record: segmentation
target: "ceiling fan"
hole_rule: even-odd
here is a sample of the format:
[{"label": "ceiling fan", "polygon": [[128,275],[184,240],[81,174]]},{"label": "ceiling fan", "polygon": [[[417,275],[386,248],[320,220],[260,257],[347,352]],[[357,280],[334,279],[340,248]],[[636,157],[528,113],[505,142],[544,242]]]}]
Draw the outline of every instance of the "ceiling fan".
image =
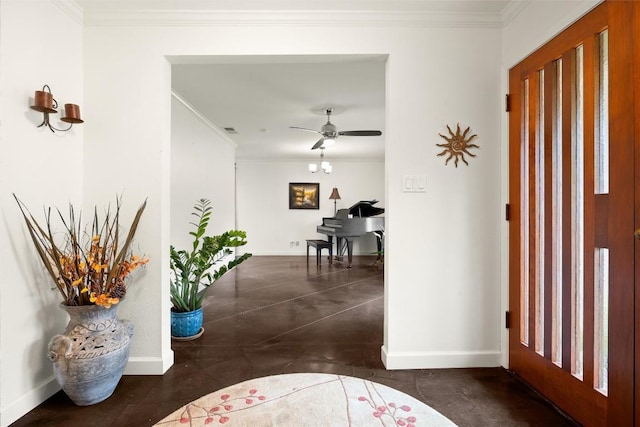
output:
[{"label": "ceiling fan", "polygon": [[333,111],[333,108],[326,108],[324,111],[327,116],[327,123],[324,124],[319,131],[311,129],[291,126],[290,128],[295,129],[318,133],[323,136],[313,145],[311,149],[317,149],[334,143],[338,136],[344,135],[345,136],[379,136],[383,133],[379,130],[362,130],[342,131],[338,131],[335,125],[330,122],[330,117]]}]

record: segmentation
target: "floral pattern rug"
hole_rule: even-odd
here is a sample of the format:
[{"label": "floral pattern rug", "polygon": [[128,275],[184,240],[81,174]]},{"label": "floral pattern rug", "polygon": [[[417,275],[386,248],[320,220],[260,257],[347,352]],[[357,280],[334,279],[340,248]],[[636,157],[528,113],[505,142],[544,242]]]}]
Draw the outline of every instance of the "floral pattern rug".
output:
[{"label": "floral pattern rug", "polygon": [[156,426],[201,426],[210,425],[241,426],[395,426],[410,427],[414,426],[455,427],[454,423],[427,405],[404,393],[381,384],[358,378],[332,374],[299,373],[270,376],[246,381],[206,395],[177,410],[156,424]]}]

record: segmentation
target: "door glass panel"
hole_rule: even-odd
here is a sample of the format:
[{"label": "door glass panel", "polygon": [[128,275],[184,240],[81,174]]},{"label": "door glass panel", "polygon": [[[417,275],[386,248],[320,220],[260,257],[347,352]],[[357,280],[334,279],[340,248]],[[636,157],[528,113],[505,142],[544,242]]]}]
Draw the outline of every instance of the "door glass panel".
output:
[{"label": "door glass panel", "polygon": [[573,108],[572,150],[573,154],[572,171],[572,244],[571,252],[572,256],[572,275],[571,279],[572,293],[572,347],[573,351],[571,373],[582,380],[583,372],[583,330],[584,308],[584,225],[584,138],[583,134],[584,114],[583,101],[584,97],[583,60],[583,46],[578,46],[575,50],[575,62]]},{"label": "door glass panel", "polygon": [[[594,277],[594,356],[595,366],[594,385],[595,389],[606,395],[608,394],[608,339],[609,281],[609,251],[605,248],[595,248]],[[609,81],[608,72],[608,31],[604,30],[598,37],[598,83],[596,96],[597,104],[595,125],[596,124],[594,145],[595,189],[595,194],[605,194],[609,192],[609,136],[608,85]]]},{"label": "door glass panel", "polygon": [[609,251],[605,248],[595,248],[595,255],[594,295],[595,303],[595,310],[594,314],[595,326],[594,330],[595,340],[595,366],[594,385],[595,389],[606,395],[608,394],[608,311],[609,305],[608,301],[609,295]]},{"label": "door glass panel", "polygon": [[551,205],[553,246],[552,265],[552,347],[551,352],[552,362],[561,367],[562,355],[562,258],[563,253],[562,248],[562,123],[562,59],[555,60],[555,75],[553,79],[554,85],[552,91],[554,98],[551,105],[553,109],[552,138],[552,206]]},{"label": "door glass panel", "polygon": [[520,340],[524,345],[528,345],[529,341],[529,80],[525,79],[523,83],[522,128],[521,172],[521,211],[522,215],[521,222],[520,238],[521,246],[521,268],[520,275],[521,279],[520,300]]},{"label": "door glass panel", "polygon": [[608,107],[609,103],[608,88],[609,83],[608,72],[608,31],[606,30],[599,34],[599,57],[597,99],[595,141],[595,194],[605,194],[609,192],[609,123],[608,119],[609,115]]},{"label": "door glass panel", "polygon": [[538,71],[538,78],[537,103],[538,107],[536,123],[535,142],[535,205],[536,223],[534,240],[535,238],[535,351],[543,356],[544,353],[544,258],[545,243],[544,236],[545,231],[544,226],[545,206],[544,195],[544,164],[545,160],[544,143],[544,70]]}]

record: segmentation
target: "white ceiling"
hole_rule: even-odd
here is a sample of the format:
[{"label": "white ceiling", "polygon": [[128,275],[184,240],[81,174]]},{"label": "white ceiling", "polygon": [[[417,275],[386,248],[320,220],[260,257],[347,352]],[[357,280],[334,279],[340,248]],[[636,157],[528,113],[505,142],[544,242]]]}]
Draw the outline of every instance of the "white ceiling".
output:
[{"label": "white ceiling", "polygon": [[237,159],[309,159],[320,154],[320,150],[310,151],[315,142],[320,138],[320,134],[289,128],[293,126],[318,130],[326,121],[325,108],[334,108],[331,121],[339,131],[354,130],[381,130],[384,136],[374,137],[341,136],[335,145],[325,151],[326,157],[359,159],[368,158],[380,158],[384,157],[385,56],[379,55],[353,56],[336,55],[326,56],[215,57],[216,64],[174,64],[172,68],[172,87],[175,92],[220,129],[232,127],[239,133],[227,135],[237,144],[236,155]]},{"label": "white ceiling", "polygon": [[[176,57],[172,58],[172,88],[176,97],[192,108],[217,129],[232,127],[239,133],[232,134],[221,133],[237,144],[236,155],[237,159],[315,159],[320,150],[310,151],[311,146],[320,138],[318,134],[288,128],[294,126],[319,130],[326,121],[324,110],[329,107],[335,110],[331,119],[339,131],[352,130],[381,130],[384,135],[377,137],[341,136],[335,145],[324,151],[328,159],[379,159],[384,157],[385,55],[346,56],[342,55],[313,56],[256,56]],[[445,1],[425,0],[215,0],[75,0],[90,21],[101,14],[153,12],[236,11],[347,11],[360,10],[458,14],[468,16],[478,14],[504,19],[505,11],[520,1],[500,0],[449,0]]]}]

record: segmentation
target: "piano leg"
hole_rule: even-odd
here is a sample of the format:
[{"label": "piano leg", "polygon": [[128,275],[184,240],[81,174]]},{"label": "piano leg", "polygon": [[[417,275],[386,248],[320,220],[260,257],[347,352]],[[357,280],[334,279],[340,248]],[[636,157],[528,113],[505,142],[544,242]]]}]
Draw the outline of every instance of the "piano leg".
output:
[{"label": "piano leg", "polygon": [[333,260],[333,236],[331,235],[327,235],[328,240],[330,248],[329,263],[331,264]]},{"label": "piano leg", "polygon": [[380,231],[375,231],[374,234],[376,236],[377,246],[377,260],[380,260],[382,257],[384,252],[383,251],[384,233]]},{"label": "piano leg", "polygon": [[342,238],[343,237],[336,236],[336,248],[335,259],[338,261],[342,261],[347,244],[346,239]]},{"label": "piano leg", "polygon": [[348,261],[348,265],[347,268],[351,268],[352,266],[353,246],[353,239],[347,238],[345,238],[347,246]]}]

